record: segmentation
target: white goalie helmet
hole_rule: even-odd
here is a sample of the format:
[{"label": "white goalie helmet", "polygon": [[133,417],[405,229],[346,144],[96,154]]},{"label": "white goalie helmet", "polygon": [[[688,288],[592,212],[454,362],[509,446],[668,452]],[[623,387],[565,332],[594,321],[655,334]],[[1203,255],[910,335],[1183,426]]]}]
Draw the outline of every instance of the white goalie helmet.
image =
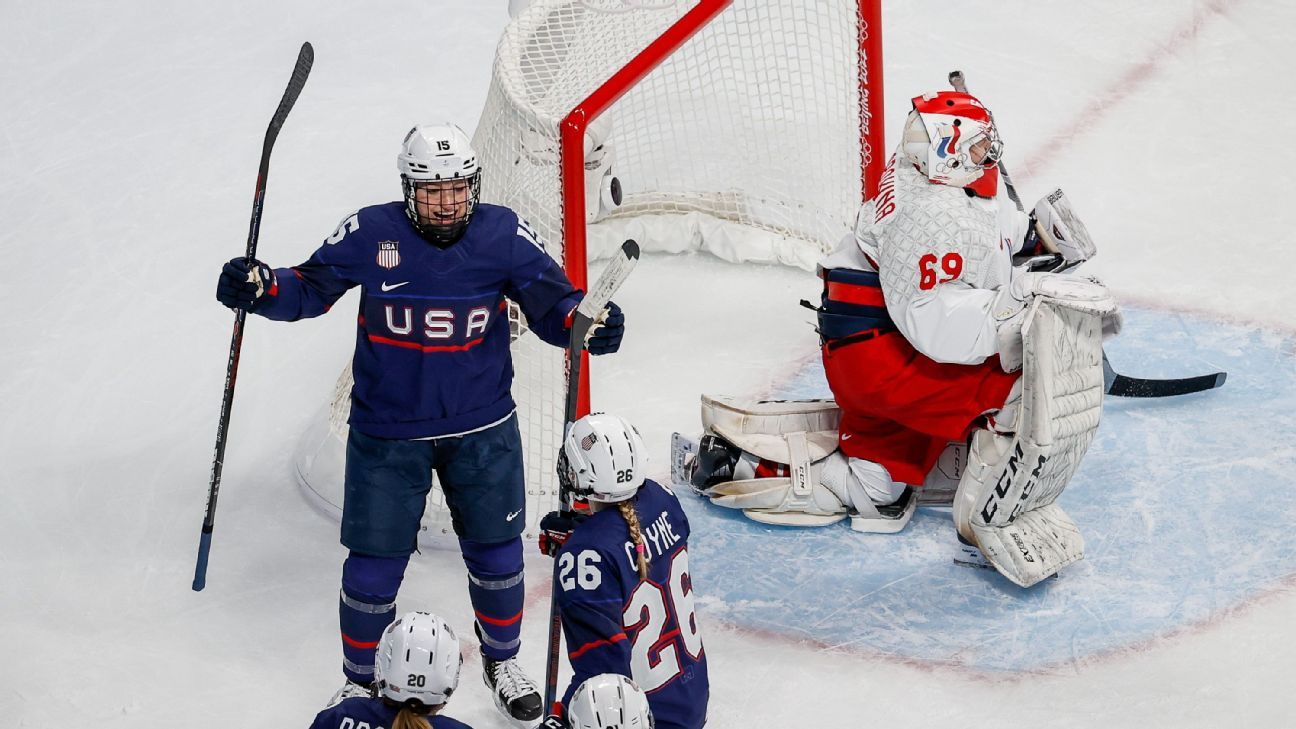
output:
[{"label": "white goalie helmet", "polygon": [[645,480],[644,448],[642,438],[634,427],[621,417],[605,413],[592,413],[577,420],[572,426],[560,450],[558,461],[558,474],[564,488],[584,499],[600,503],[613,503],[627,500],[635,495]]},{"label": "white goalie helmet", "polygon": [[652,729],[655,723],[645,694],[632,680],[622,675],[608,673],[595,676],[587,680],[576,689],[568,708],[567,719],[571,729]]},{"label": "white goalie helmet", "polygon": [[906,121],[902,145],[905,156],[933,182],[950,186],[968,188],[985,197],[993,196],[997,190],[998,180],[997,164],[1002,155],[1003,147],[990,112],[979,100],[969,94],[955,91],[943,91],[914,97],[913,108]]},{"label": "white goalie helmet", "polygon": [[[418,231],[435,243],[449,243],[458,239],[466,228],[479,199],[481,170],[477,156],[466,133],[454,123],[416,125],[406,134],[397,158],[397,166],[401,176],[407,215]],[[415,195],[418,189],[424,190],[425,201],[421,208]],[[434,203],[427,202],[426,198],[435,199]]]},{"label": "white goalie helmet", "polygon": [[440,617],[426,612],[410,612],[400,617],[385,629],[378,645],[375,666],[375,686],[380,696],[401,704],[415,700],[424,706],[436,706],[446,703],[459,682],[462,660],[459,640],[448,624]]}]

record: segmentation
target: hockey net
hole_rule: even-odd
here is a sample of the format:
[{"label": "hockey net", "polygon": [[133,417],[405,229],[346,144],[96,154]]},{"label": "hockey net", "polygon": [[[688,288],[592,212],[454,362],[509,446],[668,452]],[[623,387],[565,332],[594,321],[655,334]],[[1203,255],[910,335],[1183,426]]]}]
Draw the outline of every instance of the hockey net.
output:
[{"label": "hockey net", "polygon": [[[482,201],[511,207],[534,228],[580,289],[585,287],[588,261],[599,259],[631,237],[647,252],[706,251],[727,260],[781,263],[809,269],[850,230],[854,215],[882,167],[880,0],[536,0],[508,25],[497,48],[492,84],[472,142],[483,164]],[[545,344],[515,321],[513,386],[525,448],[528,501],[526,535],[535,536],[539,519],[558,504],[554,462],[564,429],[565,361],[564,351]],[[350,382],[349,367],[339,380],[332,402],[303,438],[295,458],[299,480],[321,508],[340,513]],[[438,488],[433,488],[420,541],[433,545],[453,532]],[[585,389],[580,409],[589,408]]]}]

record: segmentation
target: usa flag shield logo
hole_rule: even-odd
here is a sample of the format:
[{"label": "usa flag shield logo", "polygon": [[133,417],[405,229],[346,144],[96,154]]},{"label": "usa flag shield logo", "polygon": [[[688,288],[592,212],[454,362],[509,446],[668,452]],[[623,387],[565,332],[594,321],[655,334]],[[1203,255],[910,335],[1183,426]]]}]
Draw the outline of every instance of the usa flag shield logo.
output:
[{"label": "usa flag shield logo", "polygon": [[381,241],[378,245],[378,252],[376,260],[377,264],[382,267],[388,269],[392,269],[399,265],[401,259],[398,248],[398,241]]},{"label": "usa flag shield logo", "polygon": [[596,433],[587,434],[580,442],[580,445],[583,450],[590,451],[597,439]]}]

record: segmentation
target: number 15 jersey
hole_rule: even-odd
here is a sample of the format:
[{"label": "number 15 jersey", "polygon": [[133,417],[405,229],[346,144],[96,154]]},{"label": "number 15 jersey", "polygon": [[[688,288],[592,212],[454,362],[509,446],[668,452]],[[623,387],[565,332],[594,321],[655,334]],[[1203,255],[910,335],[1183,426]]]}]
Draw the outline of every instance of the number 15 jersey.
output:
[{"label": "number 15 jersey", "polygon": [[574,676],[562,700],[568,703],[576,687],[594,675],[611,672],[629,676],[645,691],[658,729],[699,729],[705,722],[709,691],[706,659],[694,606],[694,596],[687,545],[690,526],[677,498],[669,489],[647,479],[632,502],[637,513],[650,562],[648,579],[640,579],[628,526],[615,506],[592,514],[576,528],[556,557],[554,585]]}]

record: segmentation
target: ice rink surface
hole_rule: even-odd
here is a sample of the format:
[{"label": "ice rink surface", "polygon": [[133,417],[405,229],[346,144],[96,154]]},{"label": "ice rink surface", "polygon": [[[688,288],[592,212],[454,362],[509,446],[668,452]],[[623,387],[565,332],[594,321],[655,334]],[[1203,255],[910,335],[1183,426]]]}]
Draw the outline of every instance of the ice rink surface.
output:
[{"label": "ice rink surface", "polygon": [[[171,8],[154,3],[9,3],[0,8],[0,215],[0,409],[0,727],[306,725],[339,683],[335,596],[343,555],[335,525],[307,505],[293,479],[289,454],[350,353],[354,294],[330,316],[289,326],[251,319],[244,344],[207,590],[190,591],[232,318],[212,297],[219,265],[242,252],[261,139],[301,41],[315,43],[316,69],[274,150],[259,255],[276,266],[302,261],[347,212],[400,194],[392,157],[412,122],[448,118],[470,128],[482,107],[505,2],[255,3],[240,1]],[[1276,0],[998,3],[906,2],[886,7],[888,137],[894,141],[909,96],[942,85],[947,71],[960,67],[1001,124],[1009,168],[1027,202],[1062,184],[1100,244],[1092,265],[1127,305],[1127,331],[1108,347],[1117,368],[1131,375],[1174,376],[1229,370],[1224,390],[1168,401],[1109,400],[1102,430],[1064,502],[1086,534],[1088,558],[1034,591],[950,563],[952,533],[946,512],[924,509],[900,536],[769,529],[687,496],[702,624],[712,668],[711,727],[1147,727],[1293,726],[1287,693],[1296,660],[1296,324],[1289,281],[1296,245],[1284,205],[1294,194],[1296,98],[1289,94],[1296,6]],[[825,394],[812,331],[796,300],[816,294],[816,279],[804,271],[650,254],[619,296],[630,330],[621,354],[594,361],[594,402],[639,424],[664,478],[670,431],[696,432],[698,393],[799,397]],[[459,555],[433,551],[415,557],[401,595],[401,609],[433,609],[466,633],[471,617]],[[540,678],[549,566],[539,555],[529,561],[523,664]],[[501,727],[469,649],[464,681],[446,713],[479,727]]]}]

